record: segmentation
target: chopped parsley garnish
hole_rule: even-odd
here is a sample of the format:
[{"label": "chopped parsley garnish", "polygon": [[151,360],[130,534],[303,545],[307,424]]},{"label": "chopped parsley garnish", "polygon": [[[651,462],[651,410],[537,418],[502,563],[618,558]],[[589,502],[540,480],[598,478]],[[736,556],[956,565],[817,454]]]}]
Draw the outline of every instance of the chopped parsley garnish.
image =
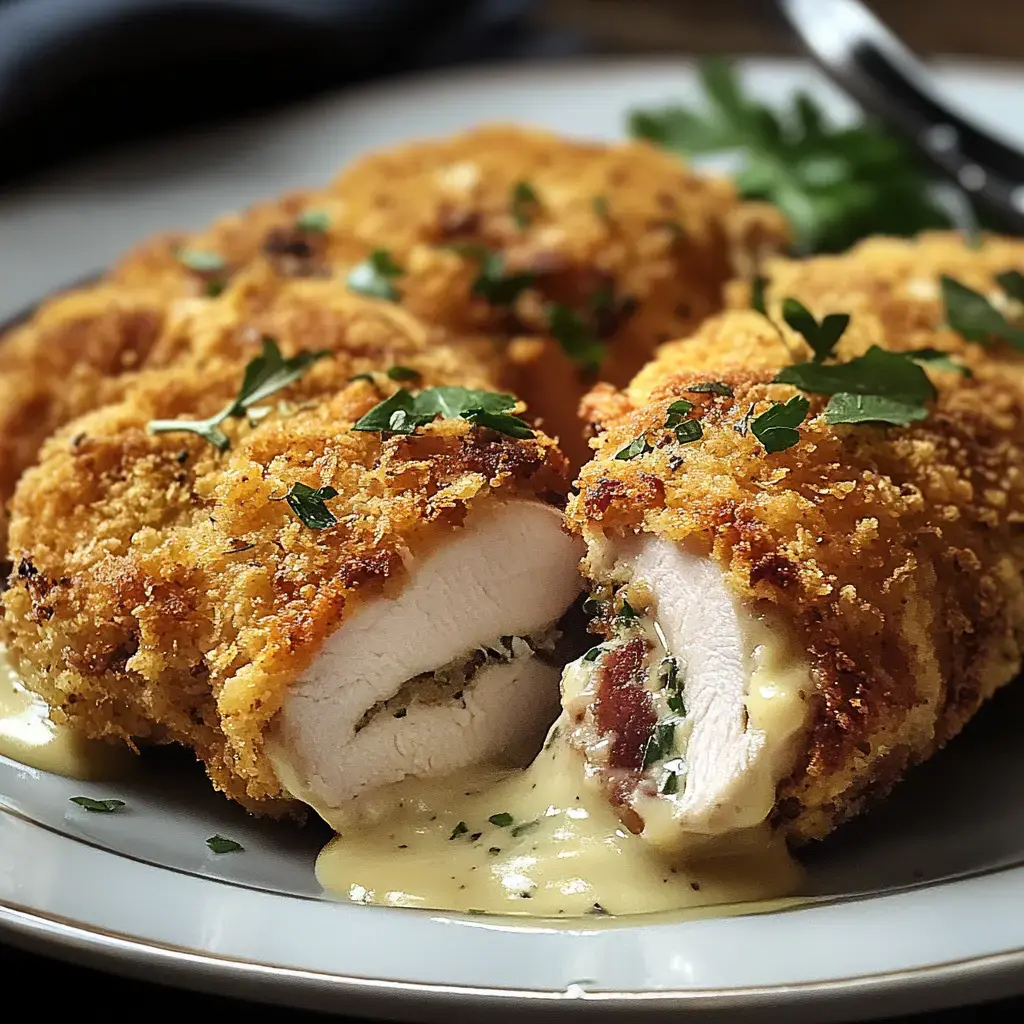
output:
[{"label": "chopped parsley garnish", "polygon": [[678,442],[684,444],[699,440],[703,437],[703,428],[700,420],[688,419],[680,423],[674,430],[675,437]]},{"label": "chopped parsley garnish", "polygon": [[374,384],[375,380],[374,374],[370,372],[363,372],[365,373],[360,373],[348,378],[348,383],[353,383],[359,381],[365,381]]},{"label": "chopped parsley garnish", "polygon": [[623,598],[620,609],[616,616],[619,621],[625,624],[634,623],[640,616],[625,597]]},{"label": "chopped parsley garnish", "polygon": [[766,290],[768,282],[767,278],[761,275],[756,275],[751,281],[751,308],[762,315],[767,317],[766,296]]},{"label": "chopped parsley garnish", "polygon": [[810,403],[804,396],[798,395],[791,398],[785,403],[773,403],[770,408],[751,420],[752,405],[745,418],[741,435],[745,436],[747,426],[768,452],[773,454],[786,450],[799,442],[799,433],[797,428],[806,418]]},{"label": "chopped parsley garnish", "polygon": [[679,792],[680,780],[685,773],[686,767],[682,758],[675,758],[666,762],[664,766],[665,773],[660,784],[659,791],[662,795],[674,795]]},{"label": "chopped parsley garnish", "polygon": [[401,389],[363,415],[353,426],[355,431],[409,434],[433,421],[438,416],[447,419],[461,418],[481,427],[485,427],[519,439],[533,438],[535,434],[524,420],[508,412],[516,406],[516,399],[512,395],[451,386],[442,386],[423,390],[415,395],[406,389]]},{"label": "chopped parsley garnish", "polygon": [[234,852],[242,852],[244,849],[242,845],[233,840],[218,835],[214,835],[206,840],[206,844],[211,851],[217,854],[222,854]]},{"label": "chopped parsley garnish", "polygon": [[644,753],[643,764],[644,768],[663,760],[672,753],[675,740],[675,733],[678,722],[673,716],[656,725],[649,739]]},{"label": "chopped parsley garnish", "polygon": [[453,829],[449,837],[449,840],[453,840],[460,836],[468,833],[468,827],[464,821],[459,821]]},{"label": "chopped parsley garnish", "polygon": [[488,855],[495,856],[501,853],[501,847],[493,847],[488,848]]},{"label": "chopped parsley garnish", "polygon": [[419,371],[408,367],[396,364],[390,367],[386,372],[386,376],[393,381],[400,382],[419,380],[422,376]]},{"label": "chopped parsley garnish", "polygon": [[471,293],[481,296],[493,305],[511,305],[522,292],[534,283],[534,275],[529,272],[506,274],[506,266],[504,254],[490,250],[478,243],[468,242],[455,242],[444,247],[465,258],[476,261],[479,265],[479,273],[471,287]]},{"label": "chopped parsley garnish", "polygon": [[996,279],[1000,287],[1008,297],[1024,304],[1024,275],[1015,270],[1010,270],[997,275]]},{"label": "chopped parsley garnish", "polygon": [[700,439],[703,435],[703,428],[700,420],[683,418],[694,408],[693,404],[685,399],[678,399],[669,405],[664,424],[665,428],[673,430],[676,440],[681,443],[689,443]]},{"label": "chopped parsley garnish", "polygon": [[642,435],[630,442],[616,453],[614,459],[626,461],[631,460],[653,450],[646,437]]},{"label": "chopped parsley garnish", "polygon": [[665,427],[671,429],[679,425],[683,419],[694,407],[692,403],[685,399],[679,399],[674,401],[668,406],[666,418],[664,424]]},{"label": "chopped parsley garnish", "polygon": [[734,397],[733,389],[728,385],[721,381],[706,381],[702,382],[698,382],[685,386],[682,390],[691,393],[702,393],[711,394],[728,397]]},{"label": "chopped parsley garnish", "polygon": [[347,277],[347,285],[352,291],[371,297],[397,302],[401,294],[394,283],[394,279],[403,276],[405,272],[394,260],[386,249],[378,249],[373,251],[366,260],[352,268]]},{"label": "chopped parsley garnish", "polygon": [[572,361],[589,370],[595,370],[605,356],[605,346],[579,314],[561,303],[551,303],[547,311],[548,325],[552,335],[565,353]]},{"label": "chopped parsley garnish", "polygon": [[595,662],[603,652],[603,648],[599,645],[588,650],[583,656],[582,660],[588,662]]},{"label": "chopped parsley garnish", "polygon": [[902,425],[926,418],[928,412],[925,403],[937,395],[936,389],[921,366],[906,354],[893,352],[873,346],[865,354],[842,364],[825,364],[818,362],[795,364],[785,368],[776,375],[775,382],[792,384],[805,392],[832,395],[825,411],[826,422],[832,424],[874,422]]},{"label": "chopped parsley garnish", "polygon": [[607,220],[609,216],[609,205],[607,197],[603,195],[596,195],[592,201],[592,207],[595,214],[602,220]]},{"label": "chopped parsley garnish", "polygon": [[849,314],[829,314],[819,323],[806,307],[795,298],[787,297],[782,300],[782,317],[788,325],[802,335],[814,353],[814,362],[820,362],[830,357],[836,344],[848,326],[850,319]]},{"label": "chopped parsley garnish", "polygon": [[511,828],[510,833],[512,837],[518,837],[534,830],[539,826],[539,819],[532,819],[534,820],[519,823]]},{"label": "chopped parsley garnish", "polygon": [[325,504],[326,500],[337,497],[338,493],[333,486],[324,486],[314,489],[301,482],[294,482],[285,496],[288,506],[303,524],[312,529],[324,529],[337,524],[337,519]]},{"label": "chopped parsley garnish", "polygon": [[510,201],[510,211],[517,227],[521,230],[529,226],[533,216],[539,209],[540,203],[537,194],[531,185],[526,181],[519,181],[512,186]]},{"label": "chopped parsley garnish", "polygon": [[948,224],[950,218],[931,193],[924,165],[906,143],[870,122],[843,128],[829,123],[818,104],[805,93],[797,93],[791,105],[777,112],[746,94],[729,62],[711,59],[701,64],[701,76],[708,107],[707,114],[679,106],[632,111],[629,123],[630,133],[687,156],[717,152],[741,152],[743,165],[735,181],[743,197],[766,200],[779,207],[790,222],[802,251],[843,251],[859,238],[872,234],[907,235]]},{"label": "chopped parsley garnish", "polygon": [[180,263],[189,269],[201,274],[212,274],[224,270],[227,265],[225,257],[218,252],[183,248],[177,251],[177,258]]},{"label": "chopped parsley garnish", "polygon": [[125,801],[115,798],[99,799],[95,799],[83,796],[71,797],[69,801],[75,804],[90,812],[103,813],[112,813],[125,806]]},{"label": "chopped parsley garnish", "polygon": [[283,358],[275,340],[265,335],[262,340],[262,353],[247,364],[237,398],[214,416],[202,421],[182,420],[156,420],[148,422],[148,430],[152,433],[192,432],[200,436],[220,451],[226,451],[230,445],[229,439],[220,428],[220,424],[230,417],[240,418],[246,415],[246,411],[263,399],[300,379],[314,362],[331,354],[328,350],[315,351],[301,351],[288,359]]},{"label": "chopped parsley garnish", "polygon": [[490,816],[487,820],[492,824],[499,827],[506,827],[512,824],[513,820],[513,816],[507,812],[501,812]]},{"label": "chopped parsley garnish", "polygon": [[330,224],[330,218],[327,212],[322,210],[306,210],[295,219],[295,226],[302,231],[312,233],[326,233]]},{"label": "chopped parsley garnish", "polygon": [[966,377],[973,377],[973,373],[969,367],[954,360],[949,353],[933,348],[922,348],[902,353],[917,362],[936,369],[953,372],[957,372]]},{"label": "chopped parsley garnish", "polygon": [[[1024,350],[1024,330],[1015,326],[982,294],[973,290],[951,277],[943,275],[941,279],[941,290],[945,308],[945,318],[949,326],[968,340],[989,344],[1002,340],[1008,342],[1015,348]],[[1010,287],[1017,286],[1015,281]]]}]

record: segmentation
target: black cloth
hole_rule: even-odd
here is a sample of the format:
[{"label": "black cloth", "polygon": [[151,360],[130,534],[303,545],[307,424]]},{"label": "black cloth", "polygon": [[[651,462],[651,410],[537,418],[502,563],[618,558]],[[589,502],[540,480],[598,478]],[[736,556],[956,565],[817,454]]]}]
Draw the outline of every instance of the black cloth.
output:
[{"label": "black cloth", "polygon": [[160,134],[276,105],[329,88],[382,75],[469,60],[480,61],[541,53],[564,44],[533,32],[524,19],[532,0],[0,0],[0,183],[108,144]]}]

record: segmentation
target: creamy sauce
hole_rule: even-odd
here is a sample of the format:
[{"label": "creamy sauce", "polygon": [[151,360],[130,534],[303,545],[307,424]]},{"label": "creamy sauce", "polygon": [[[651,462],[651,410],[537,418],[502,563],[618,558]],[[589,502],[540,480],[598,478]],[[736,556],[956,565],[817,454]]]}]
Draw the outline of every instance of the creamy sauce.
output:
[{"label": "creamy sauce", "polygon": [[759,829],[740,833],[717,844],[712,857],[686,861],[666,859],[622,825],[607,802],[584,780],[581,759],[561,741],[561,725],[556,725],[545,749],[527,770],[504,774],[468,772],[446,780],[410,780],[363,800],[353,816],[330,822],[340,834],[319,855],[316,876],[326,890],[359,903],[557,918],[606,913],[615,915],[659,912],[768,899],[795,893],[803,876],[783,845]]},{"label": "creamy sauce", "polygon": [[0,646],[0,755],[36,769],[78,779],[104,779],[120,772],[130,759],[127,749],[88,739],[68,726],[58,726],[50,720],[48,707],[44,701],[25,687],[10,664],[5,650]]}]

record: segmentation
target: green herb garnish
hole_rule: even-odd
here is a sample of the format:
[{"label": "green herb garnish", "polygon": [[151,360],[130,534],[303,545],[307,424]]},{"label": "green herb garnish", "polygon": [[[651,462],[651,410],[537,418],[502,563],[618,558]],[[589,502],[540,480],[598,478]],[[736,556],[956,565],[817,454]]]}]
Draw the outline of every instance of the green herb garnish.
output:
[{"label": "green herb garnish", "polygon": [[996,279],[1000,287],[1007,296],[1019,302],[1024,303],[1024,275],[1015,270],[1010,270],[997,275]]},{"label": "green herb garnish", "polygon": [[481,296],[493,305],[511,305],[525,289],[529,288],[534,282],[534,275],[529,272],[506,274],[505,256],[501,253],[489,250],[479,243],[465,242],[455,242],[444,247],[465,258],[476,261],[479,265],[479,273],[471,287],[471,293]]},{"label": "green herb garnish", "polygon": [[301,482],[294,482],[285,496],[287,504],[299,520],[306,526],[312,529],[324,529],[337,524],[337,519],[325,504],[326,500],[337,497],[338,493],[333,486],[324,486],[314,489]]},{"label": "green herb garnish", "polygon": [[799,433],[797,428],[806,418],[810,403],[805,397],[797,395],[785,403],[775,403],[767,410],[752,420],[748,411],[746,422],[756,438],[769,453],[776,453],[786,450],[799,442]]},{"label": "green herb garnish", "polygon": [[373,251],[366,260],[352,268],[347,277],[347,285],[352,291],[375,298],[398,302],[401,294],[394,284],[394,279],[404,275],[404,269],[396,263],[388,251],[384,249],[378,249]]},{"label": "green herb garnish", "polygon": [[693,403],[685,399],[679,399],[672,402],[668,407],[664,426],[669,429],[673,429],[681,423],[686,415],[694,408]]},{"label": "green herb garnish", "polygon": [[902,353],[917,362],[936,369],[959,373],[968,378],[973,377],[973,372],[969,367],[954,360],[949,353],[933,348],[922,348]]},{"label": "green herb garnish", "polygon": [[607,197],[603,195],[596,195],[592,201],[592,207],[595,214],[602,220],[607,220],[609,216],[609,205]]},{"label": "green herb garnish", "polygon": [[453,829],[449,837],[449,840],[453,840],[462,835],[468,833],[468,827],[464,821],[459,821]]},{"label": "green herb garnish", "polygon": [[307,210],[297,216],[294,224],[299,230],[311,233],[326,233],[330,224],[330,218],[327,212],[322,210]]},{"label": "green herb garnish", "polygon": [[842,364],[825,364],[818,362],[795,364],[785,368],[776,375],[775,382],[791,384],[806,392],[832,395],[825,411],[826,422],[830,424],[874,422],[902,425],[926,418],[928,412],[925,403],[937,395],[936,389],[920,365],[907,355],[872,346],[866,354]]},{"label": "green herb garnish", "polygon": [[616,616],[619,621],[625,624],[632,623],[639,619],[639,615],[626,598],[622,598],[620,609]]},{"label": "green herb garnish", "polygon": [[353,430],[371,432],[411,434],[419,427],[430,423],[438,416],[447,419],[462,418],[478,426],[485,427],[519,439],[533,438],[535,434],[524,420],[507,412],[517,404],[513,395],[449,386],[424,389],[415,395],[403,388],[364,414],[353,426]]},{"label": "green herb garnish", "polygon": [[677,441],[681,443],[689,443],[700,439],[703,435],[703,428],[700,420],[683,418],[694,408],[693,404],[685,399],[680,399],[671,403],[668,408],[664,426],[673,430]]},{"label": "green herb garnish", "polygon": [[218,835],[214,835],[206,840],[206,844],[211,851],[217,854],[221,854],[233,852],[241,852],[245,849],[237,842]]},{"label": "green herb garnish", "polygon": [[348,379],[348,383],[351,383],[359,381],[366,381],[372,384],[375,384],[375,378],[373,373],[367,372],[360,373],[353,376]]},{"label": "green herb garnish", "polygon": [[733,389],[728,385],[721,381],[708,381],[706,382],[698,382],[685,386],[683,390],[689,393],[705,393],[728,397],[734,397]]},{"label": "green herb garnish", "polygon": [[520,823],[512,827],[510,831],[511,836],[518,837],[532,831],[538,827],[539,823],[539,819],[532,819],[534,820]]},{"label": "green herb garnish", "polygon": [[792,225],[802,251],[843,251],[859,238],[872,234],[911,235],[926,229],[949,225],[949,216],[932,197],[923,164],[906,144],[871,123],[841,128],[829,123],[818,105],[804,93],[797,93],[792,105],[777,113],[745,94],[730,63],[712,59],[701,64],[701,76],[709,111],[703,114],[680,106],[632,111],[629,123],[630,133],[687,156],[727,151],[742,152],[744,163],[735,181],[743,197],[768,200],[780,208]]},{"label": "green herb garnish", "polygon": [[262,340],[263,352],[247,364],[237,397],[219,413],[208,419],[199,421],[185,420],[155,420],[148,423],[149,433],[191,432],[199,435],[220,451],[228,450],[231,442],[219,427],[229,417],[242,418],[251,406],[258,404],[261,400],[293,383],[302,377],[313,363],[332,354],[326,350],[313,352],[303,351],[284,359],[274,339],[264,336]]},{"label": "green herb garnish", "polygon": [[614,457],[616,460],[629,461],[653,450],[652,446],[648,443],[646,436],[640,436],[629,443],[618,451]]},{"label": "green herb garnish", "polygon": [[116,798],[100,799],[99,800],[83,796],[69,798],[71,802],[91,812],[102,813],[112,813],[125,806],[125,801]]},{"label": "green herb garnish", "polygon": [[518,228],[522,230],[529,226],[533,215],[537,212],[540,204],[538,196],[532,186],[527,181],[519,181],[512,186],[510,201],[510,212]]},{"label": "green herb garnish", "polygon": [[766,290],[768,283],[768,279],[761,275],[756,275],[751,281],[751,308],[767,318],[766,294]]},{"label": "green herb garnish", "polygon": [[849,314],[829,314],[819,323],[803,304],[791,297],[782,299],[782,315],[786,323],[804,337],[814,354],[814,362],[820,362],[830,357],[836,344],[848,326],[850,319]]},{"label": "green herb garnish", "polygon": [[679,722],[674,718],[669,718],[656,725],[648,741],[644,754],[643,767],[646,768],[664,759],[672,753],[674,747],[676,726]]},{"label": "green herb garnish", "polygon": [[506,827],[512,824],[513,820],[513,816],[507,812],[501,812],[490,816],[487,820],[492,824],[499,827]]},{"label": "green herb garnish", "polygon": [[679,787],[679,773],[675,771],[667,771],[663,779],[659,791],[663,795],[674,795],[678,793]]},{"label": "green herb garnish", "polygon": [[227,264],[224,256],[216,252],[183,248],[177,251],[177,260],[189,269],[201,274],[209,274],[224,270]]},{"label": "green herb garnish", "polygon": [[[943,275],[941,279],[941,290],[945,308],[945,319],[949,326],[968,340],[989,344],[1002,340],[1008,342],[1015,348],[1024,350],[1024,330],[1012,325],[998,309],[983,295],[971,289],[949,276]],[[1017,287],[1015,282],[1010,287]]]},{"label": "green herb garnish", "polygon": [[566,354],[572,361],[589,370],[596,369],[605,356],[605,346],[579,314],[561,303],[551,303],[547,310],[548,325],[552,335]]},{"label": "green herb garnish", "polygon": [[582,660],[588,662],[595,662],[603,652],[603,648],[600,646],[595,646],[587,651],[583,656]]},{"label": "green herb garnish", "polygon": [[396,364],[387,369],[386,376],[393,381],[400,382],[419,380],[422,376],[419,371],[408,367]]}]

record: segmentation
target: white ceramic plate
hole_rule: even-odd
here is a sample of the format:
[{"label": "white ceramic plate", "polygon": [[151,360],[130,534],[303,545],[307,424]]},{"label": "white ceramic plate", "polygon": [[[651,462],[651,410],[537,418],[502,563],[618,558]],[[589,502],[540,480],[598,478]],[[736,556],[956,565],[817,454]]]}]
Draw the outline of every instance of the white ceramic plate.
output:
[{"label": "white ceramic plate", "polygon": [[[459,1013],[596,1015],[616,1010],[668,1018],[685,1009],[698,1018],[742,1012],[745,1020],[853,1019],[1024,991],[1024,750],[1016,723],[1024,717],[1024,690],[1002,694],[949,750],[916,773],[885,806],[807,855],[813,904],[786,912],[684,922],[634,920],[580,928],[341,904],[322,898],[311,869],[324,832],[256,822],[212,794],[194,767],[169,755],[157,756],[131,782],[109,787],[73,782],[0,760],[0,925],[6,938],[67,957],[191,986],[346,1013],[442,1020]],[[461,72],[344,94],[288,113],[77,166],[0,201],[0,319],[58,285],[102,265],[150,229],[200,224],[217,213],[280,190],[325,179],[347,158],[372,146],[497,119],[532,121],[577,135],[606,138],[618,136],[629,105],[697,97],[693,68],[684,62],[588,63]],[[1024,143],[1024,71],[944,68],[943,81],[958,100],[1010,137]],[[751,62],[745,70],[761,98],[781,98],[796,86],[810,87],[841,118],[850,110],[806,68],[796,63]],[[124,798],[128,806],[117,815],[89,815],[67,801],[81,794]],[[241,841],[247,852],[215,857],[204,844],[215,831]]]}]

